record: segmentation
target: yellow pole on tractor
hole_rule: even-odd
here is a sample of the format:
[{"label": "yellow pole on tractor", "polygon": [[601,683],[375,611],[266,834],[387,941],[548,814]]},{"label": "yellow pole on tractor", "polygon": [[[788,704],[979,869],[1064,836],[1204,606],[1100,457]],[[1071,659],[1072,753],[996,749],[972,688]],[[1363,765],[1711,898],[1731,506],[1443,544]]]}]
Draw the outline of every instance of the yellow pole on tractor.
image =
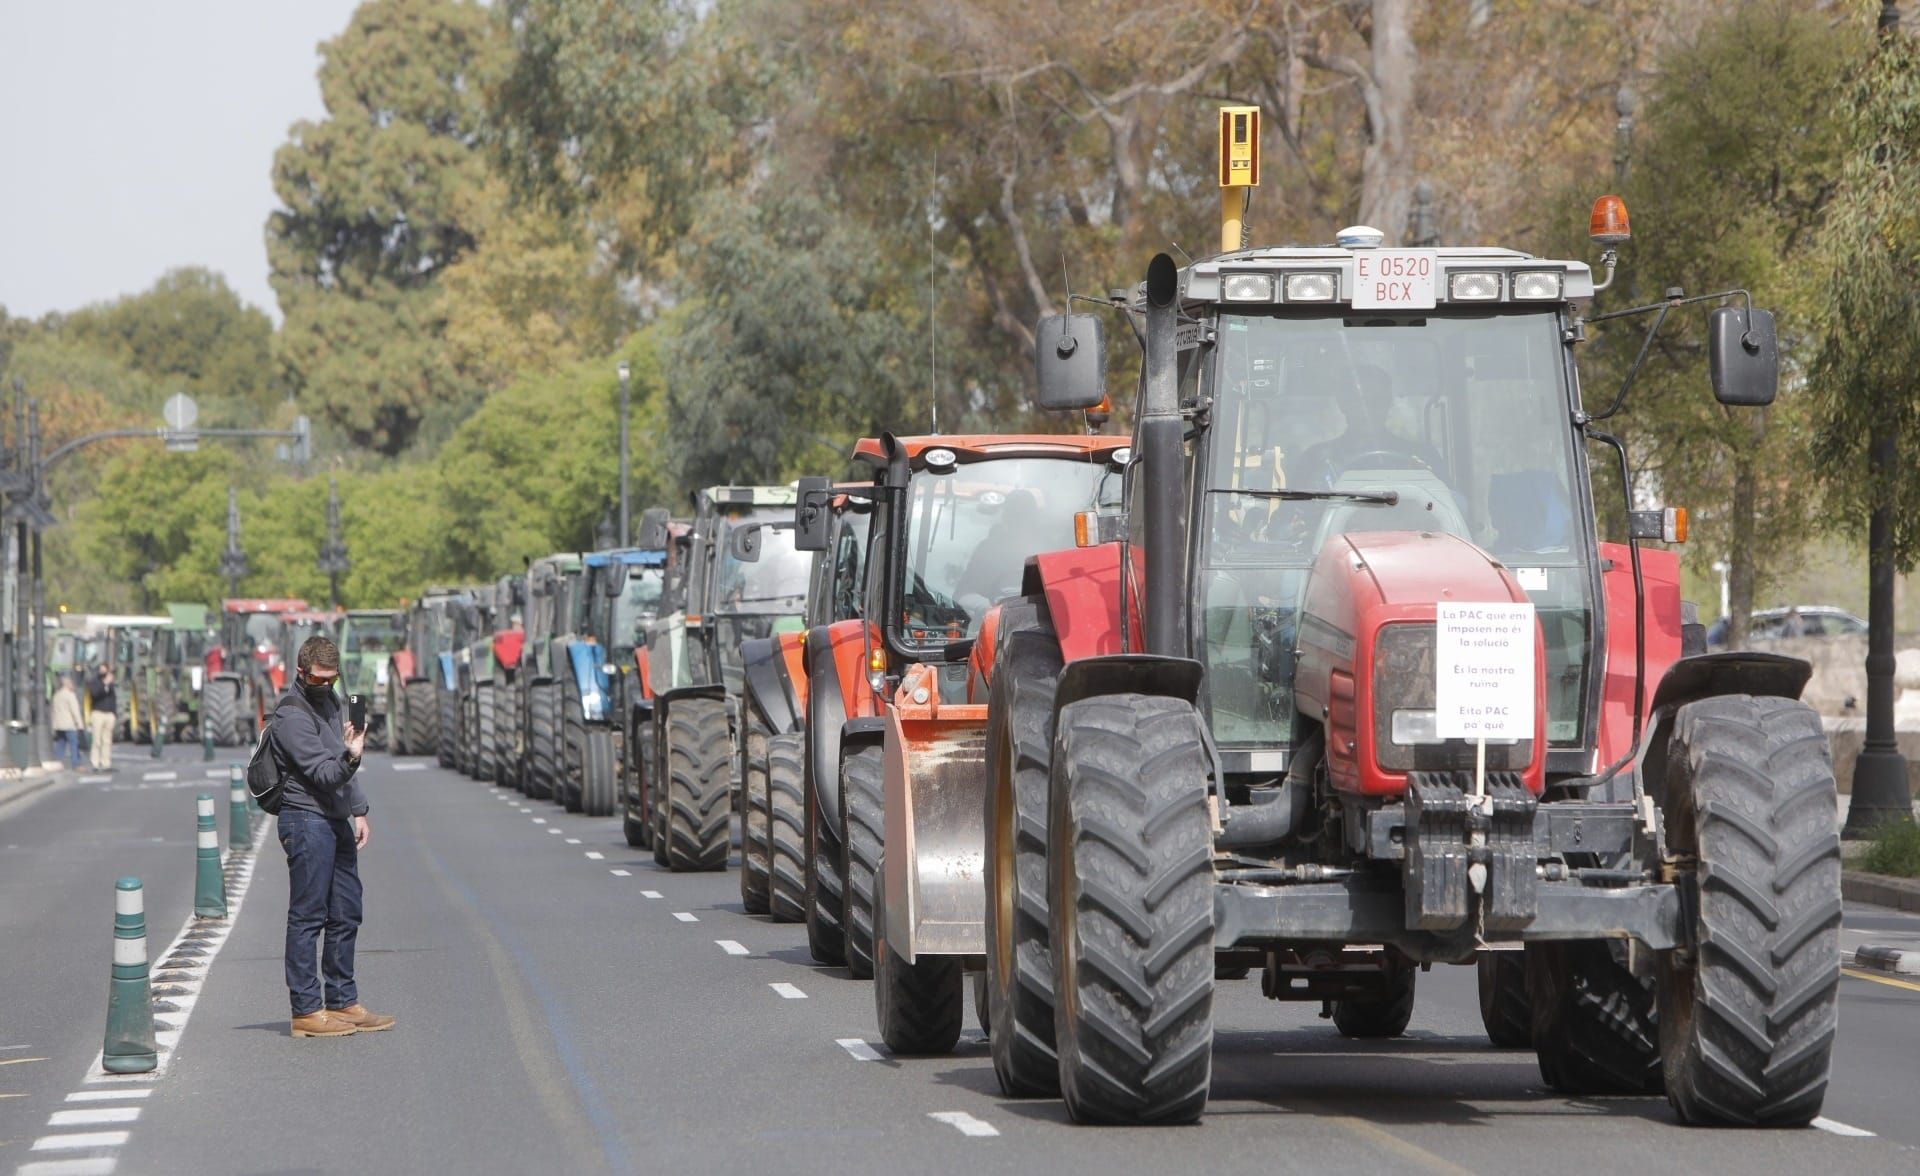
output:
[{"label": "yellow pole on tractor", "polygon": [[1219,109],[1220,123],[1219,180],[1221,190],[1221,226],[1220,253],[1234,252],[1248,246],[1245,215],[1253,188],[1259,185],[1259,130],[1260,108],[1256,106],[1224,106]]}]

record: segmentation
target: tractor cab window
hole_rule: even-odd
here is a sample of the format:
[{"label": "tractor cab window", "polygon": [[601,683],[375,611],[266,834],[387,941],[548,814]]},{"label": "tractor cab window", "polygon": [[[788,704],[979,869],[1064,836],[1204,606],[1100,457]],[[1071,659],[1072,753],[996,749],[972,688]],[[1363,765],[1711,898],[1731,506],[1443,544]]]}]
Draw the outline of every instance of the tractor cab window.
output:
[{"label": "tractor cab window", "polygon": [[1119,500],[1122,477],[1104,458],[1035,458],[960,463],[944,473],[923,471],[913,475],[907,502],[908,525],[901,601],[906,640],[913,643],[936,643],[974,634],[991,604],[1019,594],[1027,560],[1035,554],[1075,546],[1074,515]]},{"label": "tractor cab window", "polygon": [[[1586,706],[1585,654],[1591,622],[1590,577],[1579,521],[1574,442],[1556,314],[1487,313],[1390,319],[1221,315],[1211,376],[1213,404],[1207,491],[1201,506],[1202,600],[1194,622],[1206,662],[1215,736],[1223,744],[1281,745],[1292,739],[1292,676],[1299,604],[1314,560],[1328,538],[1358,531],[1443,531],[1473,542],[1511,568],[1538,608],[1548,643],[1549,743],[1578,745]],[[1305,501],[1276,498],[1274,491],[1316,492],[1324,496]],[[1363,497],[1391,494],[1391,503]]]},{"label": "tractor cab window", "polygon": [[615,654],[627,654],[644,640],[646,626],[659,613],[664,587],[664,569],[634,566],[625,568],[617,567],[607,569],[607,574],[618,574],[623,571],[627,576],[623,593],[611,601],[611,615],[608,629]]},{"label": "tractor cab window", "polygon": [[727,541],[733,527],[743,523],[791,523],[793,507],[761,507],[735,516],[717,533],[713,544],[717,585],[715,611],[723,613],[799,615],[804,605],[811,555],[795,549],[792,527],[762,526],[759,533],[760,543],[759,559],[750,563],[735,558]]}]

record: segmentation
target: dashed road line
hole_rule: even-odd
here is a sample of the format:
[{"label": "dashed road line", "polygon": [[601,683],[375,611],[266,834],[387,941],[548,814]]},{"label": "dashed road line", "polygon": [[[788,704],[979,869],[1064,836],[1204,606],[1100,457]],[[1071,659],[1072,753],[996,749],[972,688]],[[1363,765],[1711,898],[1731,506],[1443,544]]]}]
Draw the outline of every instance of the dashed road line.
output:
[{"label": "dashed road line", "polygon": [[604,860],[604,854],[597,851],[586,851],[585,856],[590,860]]},{"label": "dashed road line", "polygon": [[732,940],[715,940],[716,944],[727,954],[731,956],[745,956],[751,953],[744,945]]},{"label": "dashed road line", "polygon": [[699,921],[697,917],[689,912],[673,912],[673,918],[684,923],[693,923]]},{"label": "dashed road line", "polygon": [[16,1176],[112,1176],[117,1166],[117,1158],[109,1156],[31,1162],[16,1168]]},{"label": "dashed road line", "polygon": [[30,1151],[48,1151],[119,1147],[124,1145],[131,1136],[128,1130],[50,1135],[37,1138],[30,1147]]},{"label": "dashed road line", "polygon": [[545,831],[550,834],[557,835],[562,834],[563,831],[558,828],[550,827]]},{"label": "dashed road line", "polygon": [[78,782],[84,784],[94,784],[109,783],[113,781],[114,777],[109,774],[91,774],[78,777]]},{"label": "dashed road line", "polygon": [[1823,1116],[1812,1119],[1811,1126],[1834,1135],[1855,1138],[1867,1138],[1876,1137],[1874,1132],[1847,1124]]},{"label": "dashed road line", "polygon": [[958,1111],[947,1111],[943,1112],[929,1112],[927,1117],[957,1128],[964,1136],[975,1137],[994,1137],[999,1135],[998,1130],[988,1123],[966,1112]]},{"label": "dashed road line", "polygon": [[883,1056],[864,1040],[857,1038],[836,1039],[836,1043],[857,1061],[881,1061]]},{"label": "dashed road line", "polygon": [[548,823],[546,818],[538,817],[532,818],[532,823],[536,825],[544,825]]},{"label": "dashed road line", "polygon": [[54,1111],[46,1124],[50,1127],[94,1126],[112,1123],[127,1123],[137,1121],[143,1108],[136,1106],[120,1107],[99,1107]]},{"label": "dashed road line", "polygon": [[656,890],[649,890],[641,891],[643,897],[650,899],[659,899],[663,897],[662,893]]},{"label": "dashed road line", "polygon": [[627,870],[615,868],[610,870],[610,875],[621,877],[627,877],[631,876],[631,872]]},{"label": "dashed road line", "polygon": [[422,771],[426,769],[427,765],[419,763],[400,763],[391,765],[393,771],[399,772]]},{"label": "dashed road line", "polygon": [[205,769],[205,777],[209,779],[229,779],[231,775],[231,768],[211,769]]},{"label": "dashed road line", "polygon": [[774,992],[785,999],[806,999],[808,995],[791,983],[783,982],[776,982],[768,985]]},{"label": "dashed road line", "polygon": [[576,845],[581,844],[581,839],[577,838],[567,838],[565,843],[571,845]]},{"label": "dashed road line", "polygon": [[151,782],[168,781],[178,780],[178,773],[174,771],[148,771],[143,774],[142,780]]},{"label": "dashed road line", "polygon": [[86,1090],[69,1093],[65,1097],[65,1101],[70,1102],[116,1101],[146,1099],[152,1094],[152,1087],[110,1090]]}]

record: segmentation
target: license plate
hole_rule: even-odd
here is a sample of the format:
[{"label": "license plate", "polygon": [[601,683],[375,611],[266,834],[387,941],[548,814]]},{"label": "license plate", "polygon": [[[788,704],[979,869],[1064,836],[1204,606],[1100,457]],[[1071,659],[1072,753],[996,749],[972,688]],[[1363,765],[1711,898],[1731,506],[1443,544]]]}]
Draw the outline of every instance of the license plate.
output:
[{"label": "license plate", "polygon": [[1351,304],[1354,309],[1432,309],[1436,303],[1436,268],[1434,255],[1427,251],[1367,250],[1354,253],[1355,281]]}]

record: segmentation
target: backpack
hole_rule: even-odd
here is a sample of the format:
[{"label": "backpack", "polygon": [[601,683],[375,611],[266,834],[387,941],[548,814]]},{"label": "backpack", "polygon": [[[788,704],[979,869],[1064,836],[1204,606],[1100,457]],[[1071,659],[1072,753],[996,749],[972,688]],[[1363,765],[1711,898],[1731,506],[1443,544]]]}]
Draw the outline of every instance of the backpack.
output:
[{"label": "backpack", "polygon": [[270,716],[264,725],[247,765],[245,777],[249,793],[262,811],[270,815],[277,815],[283,806],[284,794],[283,774],[272,744],[272,732],[276,719]]}]

